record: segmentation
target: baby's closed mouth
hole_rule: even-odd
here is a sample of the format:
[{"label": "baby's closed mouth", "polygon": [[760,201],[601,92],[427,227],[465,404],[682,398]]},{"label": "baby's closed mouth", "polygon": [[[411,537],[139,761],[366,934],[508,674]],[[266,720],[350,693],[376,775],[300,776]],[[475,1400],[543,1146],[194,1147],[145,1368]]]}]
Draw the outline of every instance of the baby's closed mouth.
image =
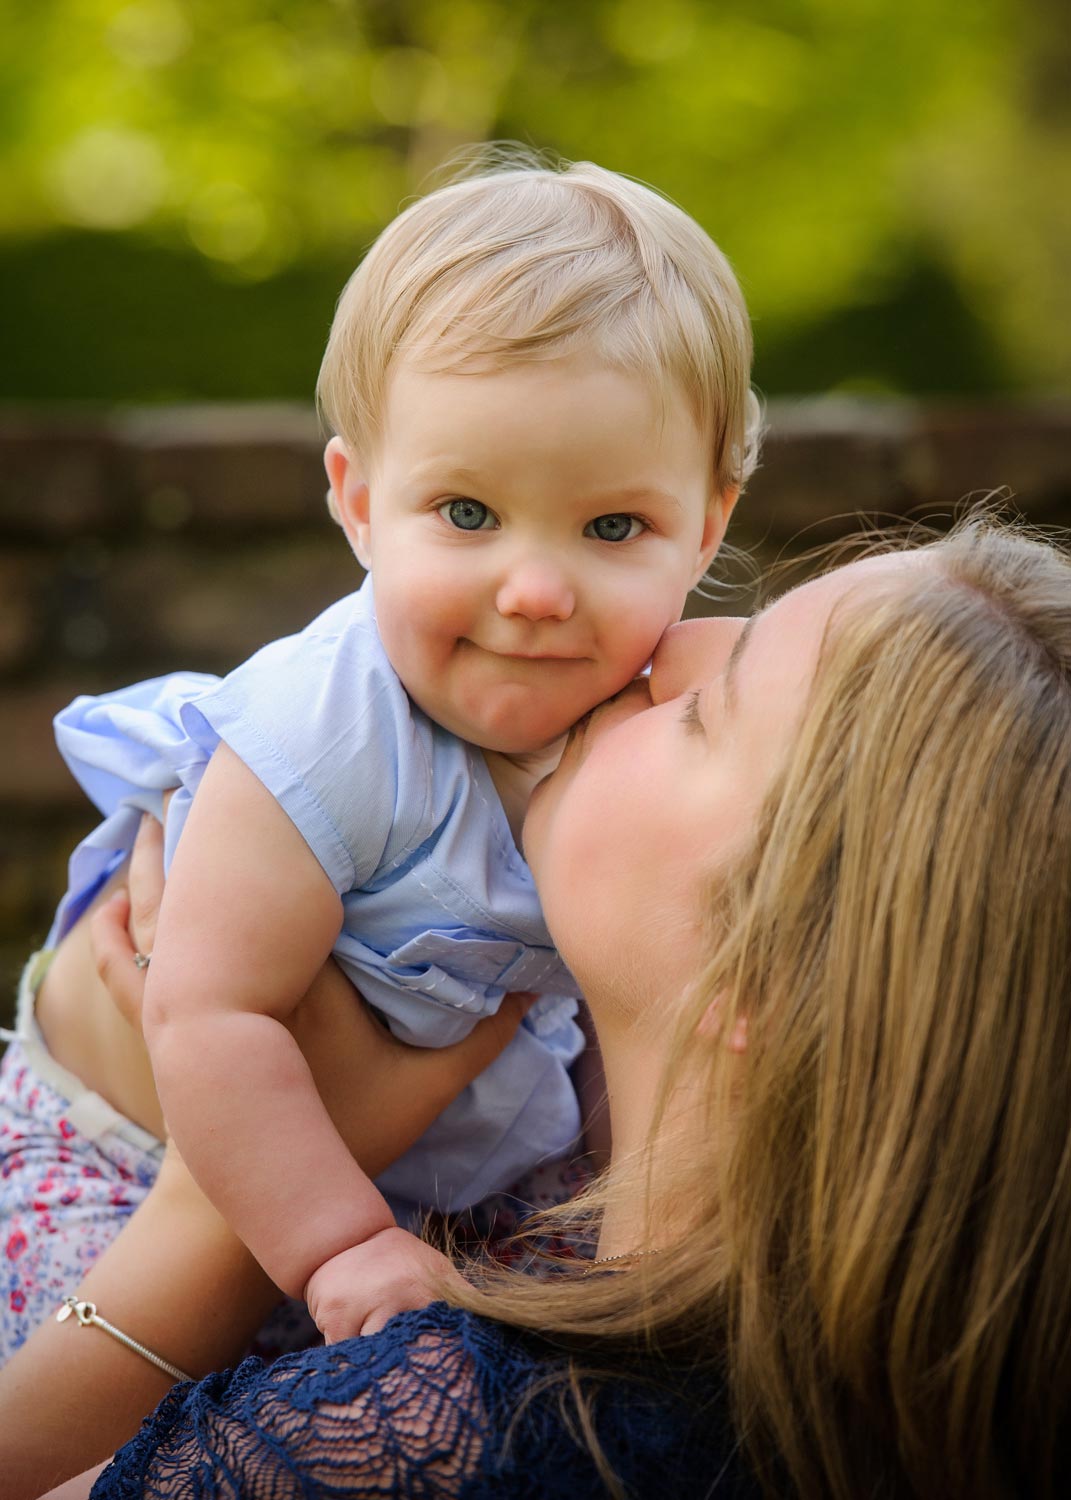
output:
[{"label": "baby's closed mouth", "polygon": [[504,652],[499,654],[509,659],[513,659],[537,661],[556,661],[563,662],[584,660],[580,657],[555,653]]},{"label": "baby's closed mouth", "polygon": [[466,638],[460,644],[474,646],[490,654],[506,660],[514,660],[538,662],[573,663],[581,663],[590,659],[583,654],[576,652],[498,649],[492,646],[482,646]]}]

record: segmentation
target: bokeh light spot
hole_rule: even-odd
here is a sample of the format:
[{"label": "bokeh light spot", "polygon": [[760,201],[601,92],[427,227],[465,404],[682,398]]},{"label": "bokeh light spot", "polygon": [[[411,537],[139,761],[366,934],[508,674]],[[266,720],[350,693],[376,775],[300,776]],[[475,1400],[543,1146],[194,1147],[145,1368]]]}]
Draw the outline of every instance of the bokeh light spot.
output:
[{"label": "bokeh light spot", "polygon": [[100,126],[84,130],[65,146],[54,159],[50,176],[52,190],[62,216],[69,222],[100,229],[126,229],[149,218],[164,197],[168,177],[163,155],[155,140],[130,128]]},{"label": "bokeh light spot", "polygon": [[118,12],[108,28],[107,41],[114,54],[130,65],[143,68],[160,68],[172,63],[186,51],[191,41],[190,29],[182,7],[174,0],[136,0]]},{"label": "bokeh light spot", "polygon": [[447,96],[447,76],[442,62],[430,53],[418,48],[391,48],[380,54],[373,67],[370,83],[372,102],[385,121],[398,125],[412,125],[436,118]]},{"label": "bokeh light spot", "polygon": [[200,191],[191,203],[187,221],[189,236],[197,248],[212,259],[229,263],[238,263],[255,255],[265,243],[268,230],[268,216],[262,202],[235,182],[217,182]]}]

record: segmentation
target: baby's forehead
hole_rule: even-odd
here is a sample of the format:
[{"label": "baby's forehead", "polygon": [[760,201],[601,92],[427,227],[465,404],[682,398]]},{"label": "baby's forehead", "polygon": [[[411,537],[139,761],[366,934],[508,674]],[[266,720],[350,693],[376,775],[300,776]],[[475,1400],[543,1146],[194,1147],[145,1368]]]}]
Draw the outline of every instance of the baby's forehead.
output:
[{"label": "baby's forehead", "polygon": [[[392,363],[380,425],[380,443],[406,440],[416,424],[452,453],[467,446],[491,451],[522,434],[525,442],[555,443],[558,423],[565,432],[579,419],[588,425],[593,446],[608,423],[626,421],[628,435],[659,447],[665,440],[712,457],[713,437],[700,429],[697,415],[682,386],[670,375],[664,383],[652,380],[646,373],[581,351],[539,359],[507,360],[478,359],[451,365],[404,352]],[[459,426],[455,418],[472,419],[472,426]]]},{"label": "baby's forehead", "polygon": [[674,369],[656,362],[628,359],[606,348],[594,333],[590,338],[576,338],[541,349],[518,351],[468,346],[443,337],[428,344],[422,341],[407,342],[396,351],[387,370],[386,391],[414,376],[430,379],[475,377],[488,382],[509,379],[519,374],[550,372],[561,383],[580,380],[594,373],[626,379],[644,388],[652,404],[662,413],[682,404],[694,407]]}]

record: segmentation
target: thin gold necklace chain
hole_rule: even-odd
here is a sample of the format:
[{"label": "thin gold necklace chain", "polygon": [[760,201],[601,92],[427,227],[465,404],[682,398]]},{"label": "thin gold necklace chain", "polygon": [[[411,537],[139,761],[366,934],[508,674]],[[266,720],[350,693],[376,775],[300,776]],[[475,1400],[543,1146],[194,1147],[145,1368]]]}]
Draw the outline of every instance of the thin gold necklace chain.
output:
[{"label": "thin gold necklace chain", "polygon": [[661,1253],[661,1247],[654,1247],[593,1259],[589,1264],[600,1265],[645,1257]]}]

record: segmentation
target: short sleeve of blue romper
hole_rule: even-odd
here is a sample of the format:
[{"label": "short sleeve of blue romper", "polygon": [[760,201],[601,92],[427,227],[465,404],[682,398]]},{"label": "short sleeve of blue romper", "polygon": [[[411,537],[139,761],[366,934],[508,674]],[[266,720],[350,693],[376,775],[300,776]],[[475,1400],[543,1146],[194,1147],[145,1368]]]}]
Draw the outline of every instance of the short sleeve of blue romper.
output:
[{"label": "short sleeve of blue romper", "polygon": [[418,1045],[442,1046],[460,1039],[513,988],[544,994],[509,1048],[380,1181],[394,1204],[457,1209],[503,1187],[538,1162],[567,1154],[580,1126],[567,1068],[583,1044],[574,1020],[576,984],[552,947],[527,866],[516,849],[481,753],[435,725],[412,704],[384,653],[375,624],[371,585],[333,605],[300,633],[271,643],[222,680],[186,673],[75,702],[56,719],[57,742],[77,778],[106,817],[72,857],[69,890],[57,916],[53,939],[62,934],[129,850],[142,808],[159,814],[162,790],[177,787],[167,820],[166,857],[170,860],[204,769],[218,744],[224,741],[262,781],[298,828],[342,898],[345,921],[334,950],[339,963],[400,1037]]}]

